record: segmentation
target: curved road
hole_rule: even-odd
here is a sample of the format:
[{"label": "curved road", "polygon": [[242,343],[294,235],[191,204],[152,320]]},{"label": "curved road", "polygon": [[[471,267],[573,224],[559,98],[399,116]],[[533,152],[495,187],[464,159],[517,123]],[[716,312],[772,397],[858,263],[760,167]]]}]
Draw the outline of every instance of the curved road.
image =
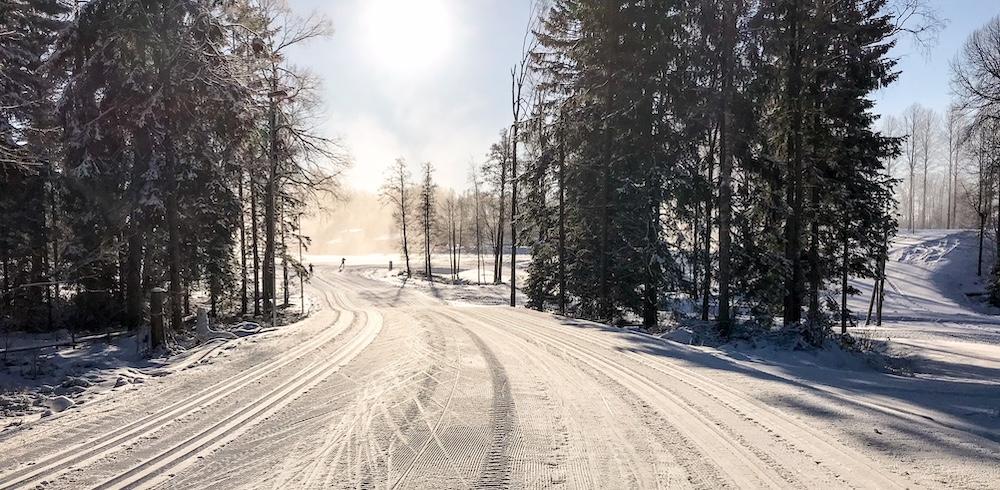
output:
[{"label": "curved road", "polygon": [[[311,286],[323,309],[299,325],[207,349],[176,368],[179,372],[71,411],[43,423],[0,437],[0,488],[546,488],[906,488],[939,486],[948,469],[919,471],[909,459],[866,444],[815,420],[763,400],[733,379],[768,378],[763,374],[724,372],[689,349],[640,335],[521,309],[449,306],[420,293],[320,267]],[[963,442],[977,451],[968,464],[981,466],[980,481],[971,476],[957,485],[974,487],[995,477],[996,447],[974,438]],[[843,396],[843,406],[851,406],[848,394],[810,394],[803,386],[803,398]],[[944,427],[933,428],[940,437],[957,437]],[[853,407],[859,418],[875,407]]]}]

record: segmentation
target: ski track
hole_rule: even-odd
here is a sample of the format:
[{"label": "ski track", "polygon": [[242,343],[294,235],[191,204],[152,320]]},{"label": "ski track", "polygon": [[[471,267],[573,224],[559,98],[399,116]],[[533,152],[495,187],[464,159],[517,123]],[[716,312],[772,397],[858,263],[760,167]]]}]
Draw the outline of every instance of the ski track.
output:
[{"label": "ski track", "polygon": [[[220,382],[201,393],[168,406],[153,414],[99,437],[86,439],[51,456],[0,478],[0,488],[4,489],[28,486],[41,481],[43,477],[50,479],[72,467],[99,458],[111,450],[128,444],[163,429],[181,417],[189,415],[203,406],[211,404],[239,390],[284,367],[333,339],[343,331],[344,325],[339,320],[336,326],[313,343],[305,344],[282,356],[260,365],[255,369],[245,372],[240,376]],[[350,319],[346,314],[342,319]]]},{"label": "ski track", "polygon": [[[520,323],[493,317],[494,321],[562,349],[568,355],[580,359],[597,371],[606,373],[636,395],[657,403],[668,419],[681,410],[704,424],[692,426],[684,424],[684,428],[718,464],[741,486],[792,487],[813,486],[823,481],[807,481],[814,478],[813,467],[826,470],[827,475],[842,484],[851,483],[828,467],[851,467],[856,480],[851,486],[883,488],[903,488],[902,478],[873,469],[864,457],[825,441],[828,436],[814,434],[808,428],[745,398],[719,383],[664,362],[651,363],[640,354],[624,354],[640,365],[630,371],[613,364],[596,349],[585,344],[601,346],[613,351],[619,347],[595,335],[563,330],[557,336],[544,330],[552,330],[536,320],[525,323],[535,327],[529,330]],[[658,376],[641,377],[642,367],[653,369]],[[832,464],[822,465],[821,459],[834,459]],[[653,381],[669,377],[673,383]],[[801,448],[795,446],[804,443],[809,445]],[[778,453],[772,457],[768,450]],[[678,419],[675,425],[683,424]],[[704,386],[712,387],[710,392]]]},{"label": "ski track", "polygon": [[[911,488],[940,486],[947,478],[926,473],[917,479],[888,451],[844,443],[848,437],[754,396],[744,388],[671,354],[682,347],[615,329],[521,309],[449,306],[441,299],[352,274],[319,269],[310,288],[327,306],[304,323],[263,342],[279,346],[271,355],[229,368],[225,361],[211,363],[212,371],[198,372],[223,344],[210,346],[173,367],[188,374],[164,383],[161,403],[134,395],[122,404],[102,403],[82,407],[62,421],[38,424],[36,438],[27,430],[0,437],[0,488],[436,488]],[[891,398],[871,396],[858,400],[855,393],[830,386],[803,386],[804,393],[841,401],[852,409],[902,420],[957,439],[968,428],[895,406]],[[893,247],[893,256],[905,263],[936,265],[955,253],[961,242],[947,237],[928,241],[913,240]],[[920,276],[897,278],[904,289],[893,287],[896,298],[923,312],[939,298],[907,292]],[[986,440],[961,439],[987,461],[997,455]],[[977,488],[983,480],[967,477],[955,485]]]}]

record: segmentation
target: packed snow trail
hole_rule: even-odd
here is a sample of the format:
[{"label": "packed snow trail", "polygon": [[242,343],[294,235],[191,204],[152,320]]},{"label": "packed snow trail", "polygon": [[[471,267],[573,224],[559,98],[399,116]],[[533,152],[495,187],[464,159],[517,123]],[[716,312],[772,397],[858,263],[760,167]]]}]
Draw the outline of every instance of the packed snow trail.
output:
[{"label": "packed snow trail", "polygon": [[182,371],[0,436],[0,488],[461,488],[941,488],[990,488],[1000,477],[1000,449],[987,421],[952,412],[953,406],[969,407],[1000,402],[995,386],[898,377],[852,366],[831,369],[822,363],[790,365],[675,343],[636,333],[522,309],[453,305],[441,298],[331,267],[317,267],[311,294],[325,302],[324,309],[303,322],[268,334],[209,363],[194,363]]}]

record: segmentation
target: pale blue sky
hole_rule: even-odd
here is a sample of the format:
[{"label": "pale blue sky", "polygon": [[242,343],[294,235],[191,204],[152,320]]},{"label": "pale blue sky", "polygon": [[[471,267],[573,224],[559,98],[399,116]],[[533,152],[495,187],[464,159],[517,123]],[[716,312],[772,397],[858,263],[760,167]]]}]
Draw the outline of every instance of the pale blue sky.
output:
[{"label": "pale blue sky", "polygon": [[[430,160],[436,165],[439,183],[447,187],[465,187],[470,161],[480,161],[501,128],[510,123],[509,69],[519,56],[526,26],[531,17],[531,0],[289,0],[293,10],[303,13],[315,10],[332,20],[336,32],[331,38],[318,41],[292,53],[292,60],[323,78],[327,120],[322,130],[342,138],[355,156],[355,167],[348,172],[346,184],[373,191],[382,183],[385,168],[397,155],[407,157],[414,169],[420,161]],[[929,53],[918,52],[908,40],[902,39],[893,54],[900,57],[901,76],[898,82],[874,95],[881,113],[898,113],[915,101],[942,111],[949,103],[949,63],[970,32],[1000,13],[1000,0],[931,0],[942,16],[950,21]],[[435,20],[429,22],[424,11],[431,11]],[[417,56],[424,51],[431,56]]]},{"label": "pale blue sky", "polygon": [[931,3],[948,22],[940,34],[936,45],[927,53],[921,52],[907,39],[900,39],[893,54],[901,59],[898,67],[902,72],[897,82],[875,94],[878,111],[884,114],[899,114],[910,104],[917,102],[941,112],[945,111],[951,99],[950,80],[950,63],[970,34],[995,16],[1000,15],[1000,0],[931,0]]}]

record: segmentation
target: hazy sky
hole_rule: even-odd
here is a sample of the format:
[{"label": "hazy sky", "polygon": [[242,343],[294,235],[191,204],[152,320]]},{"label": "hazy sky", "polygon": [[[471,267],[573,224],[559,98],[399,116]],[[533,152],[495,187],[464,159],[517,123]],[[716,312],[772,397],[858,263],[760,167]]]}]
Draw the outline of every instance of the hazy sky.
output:
[{"label": "hazy sky", "polygon": [[[317,41],[293,53],[292,60],[323,78],[328,121],[323,130],[344,140],[356,160],[344,183],[361,189],[376,190],[383,180],[385,167],[397,156],[405,156],[413,168],[426,159],[434,163],[441,186],[465,187],[470,161],[480,161],[501,128],[510,123],[509,69],[519,56],[525,28],[531,16],[531,0],[289,0],[293,10],[302,13],[319,11],[333,22],[335,33],[331,38]],[[894,54],[901,57],[902,76],[898,82],[876,94],[879,111],[896,114],[915,101],[942,111],[950,100],[948,64],[969,33],[1000,12],[1000,0],[933,0],[941,15],[950,21],[930,53],[918,52],[904,39]]]}]

